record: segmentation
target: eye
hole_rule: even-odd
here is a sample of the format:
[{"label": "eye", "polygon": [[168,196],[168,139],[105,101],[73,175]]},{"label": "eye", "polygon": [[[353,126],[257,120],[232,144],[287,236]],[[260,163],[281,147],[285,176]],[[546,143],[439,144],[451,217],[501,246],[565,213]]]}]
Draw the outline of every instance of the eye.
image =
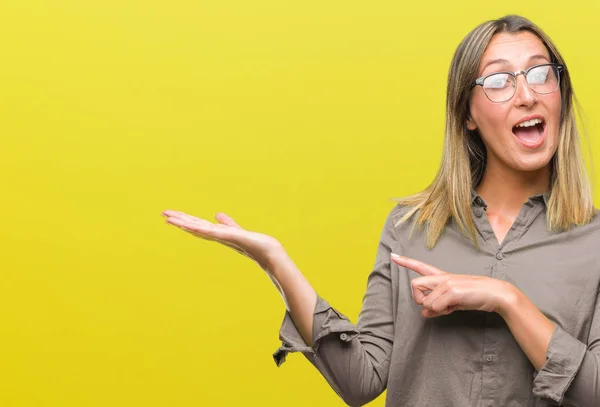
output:
[{"label": "eye", "polygon": [[484,87],[488,89],[502,89],[506,87],[508,83],[508,79],[509,75],[507,74],[495,74],[486,78],[485,82],[484,83]]},{"label": "eye", "polygon": [[536,68],[529,72],[528,76],[527,74],[527,79],[530,84],[544,84],[546,81],[548,77],[548,73],[551,68],[552,67],[546,66],[544,67],[540,67]]}]

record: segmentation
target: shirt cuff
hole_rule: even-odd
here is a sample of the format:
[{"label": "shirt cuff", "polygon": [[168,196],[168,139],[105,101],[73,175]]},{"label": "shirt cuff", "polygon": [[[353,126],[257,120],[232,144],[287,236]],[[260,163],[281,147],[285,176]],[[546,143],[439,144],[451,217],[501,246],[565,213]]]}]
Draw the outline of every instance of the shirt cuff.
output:
[{"label": "shirt cuff", "polygon": [[274,360],[278,367],[284,362],[288,353],[293,352],[298,352],[316,355],[321,339],[331,334],[337,334],[342,342],[349,342],[355,338],[359,333],[355,325],[351,323],[347,317],[334,309],[323,299],[318,294],[313,317],[313,346],[307,346],[296,327],[288,310],[286,312],[279,333],[279,338],[282,342],[282,345],[273,355]]},{"label": "shirt cuff", "polygon": [[546,361],[537,374],[533,382],[533,392],[536,396],[552,400],[559,404],[562,403],[564,396],[580,367],[586,352],[586,345],[570,335],[557,325],[555,325],[546,356]]}]

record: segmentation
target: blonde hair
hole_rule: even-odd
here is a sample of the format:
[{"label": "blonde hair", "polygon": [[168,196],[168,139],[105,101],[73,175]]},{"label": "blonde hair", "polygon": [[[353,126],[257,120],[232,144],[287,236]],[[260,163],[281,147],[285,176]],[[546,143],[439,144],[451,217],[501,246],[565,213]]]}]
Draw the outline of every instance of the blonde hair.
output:
[{"label": "blonde hair", "polygon": [[465,125],[469,115],[469,105],[471,86],[477,76],[482,56],[493,36],[499,33],[517,33],[526,30],[536,35],[548,49],[552,62],[565,65],[560,84],[561,98],[561,112],[558,147],[550,165],[550,196],[547,209],[547,226],[550,231],[568,230],[571,226],[589,223],[594,215],[591,187],[583,161],[573,105],[577,103],[574,95],[569,72],[562,57],[548,36],[532,22],[520,16],[510,15],[496,20],[487,21],[476,27],[462,40],[454,54],[449,71],[446,100],[446,115],[445,138],[441,166],[433,182],[423,191],[415,195],[397,200],[402,205],[411,207],[396,224],[404,223],[415,214],[414,226],[426,228],[426,243],[429,248],[434,247],[448,222],[452,219],[463,234],[472,239],[477,247],[476,227],[471,213],[472,191],[482,179],[486,166],[486,149],[477,131],[469,131]]}]

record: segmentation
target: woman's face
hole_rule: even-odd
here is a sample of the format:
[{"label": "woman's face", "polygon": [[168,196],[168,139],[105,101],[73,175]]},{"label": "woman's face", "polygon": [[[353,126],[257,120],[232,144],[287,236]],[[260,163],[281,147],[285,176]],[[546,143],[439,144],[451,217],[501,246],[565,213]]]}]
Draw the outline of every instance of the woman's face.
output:
[{"label": "woman's face", "polygon": [[[470,103],[470,118],[467,122],[467,129],[472,130],[478,129],[487,150],[488,170],[502,168],[519,171],[535,171],[546,167],[557,150],[561,108],[561,96],[560,89],[550,94],[538,94],[527,85],[524,75],[518,75],[514,97],[505,102],[495,103],[489,100],[484,93],[482,86],[476,86],[472,91]],[[546,48],[537,36],[527,31],[514,34],[505,33],[495,34],[483,55],[478,77],[500,71],[522,71],[534,65],[552,62]],[[542,126],[534,126],[528,129],[514,127],[533,116],[543,120]]]}]

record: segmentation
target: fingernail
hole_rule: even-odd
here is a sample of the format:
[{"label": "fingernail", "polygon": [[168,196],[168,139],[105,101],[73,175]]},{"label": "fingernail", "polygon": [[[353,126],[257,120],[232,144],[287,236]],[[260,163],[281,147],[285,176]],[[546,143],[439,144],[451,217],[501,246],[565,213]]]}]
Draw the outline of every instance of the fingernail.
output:
[{"label": "fingernail", "polygon": [[401,257],[401,256],[395,253],[391,253],[391,257],[398,259]]}]

